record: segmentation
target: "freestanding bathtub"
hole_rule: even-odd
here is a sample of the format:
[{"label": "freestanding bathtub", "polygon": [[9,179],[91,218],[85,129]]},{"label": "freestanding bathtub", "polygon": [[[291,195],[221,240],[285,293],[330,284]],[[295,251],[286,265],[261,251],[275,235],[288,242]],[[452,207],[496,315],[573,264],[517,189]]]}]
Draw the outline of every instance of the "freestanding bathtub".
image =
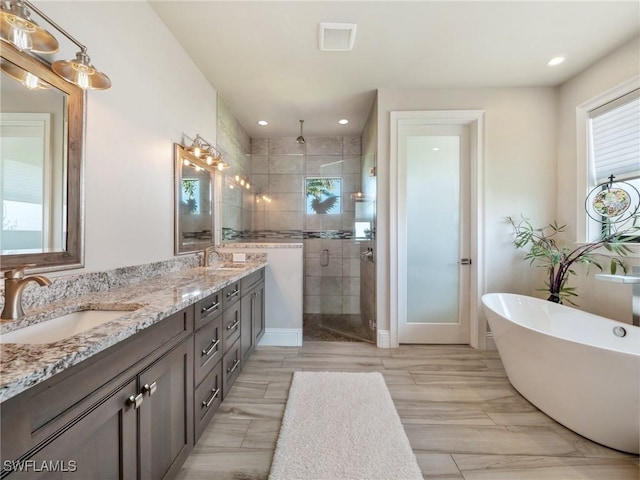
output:
[{"label": "freestanding bathtub", "polygon": [[585,437],[608,447],[627,452],[638,454],[640,449],[640,328],[544,300],[514,294],[493,293],[482,296],[482,302],[501,358],[511,384],[534,405],[561,424]]}]

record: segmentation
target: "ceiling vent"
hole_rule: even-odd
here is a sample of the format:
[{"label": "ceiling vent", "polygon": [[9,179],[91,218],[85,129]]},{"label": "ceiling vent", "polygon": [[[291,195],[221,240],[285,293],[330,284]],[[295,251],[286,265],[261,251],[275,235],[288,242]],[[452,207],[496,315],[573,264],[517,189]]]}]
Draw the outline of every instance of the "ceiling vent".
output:
[{"label": "ceiling vent", "polygon": [[320,25],[319,38],[320,50],[327,51],[348,51],[352,50],[355,40],[357,24],[349,23],[321,23]]}]

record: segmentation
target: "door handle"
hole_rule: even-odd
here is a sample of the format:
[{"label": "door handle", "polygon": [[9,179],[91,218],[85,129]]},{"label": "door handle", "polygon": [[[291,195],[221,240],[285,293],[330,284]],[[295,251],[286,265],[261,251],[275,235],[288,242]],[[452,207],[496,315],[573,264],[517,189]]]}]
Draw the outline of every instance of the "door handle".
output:
[{"label": "door handle", "polygon": [[329,256],[330,254],[328,249],[323,249],[321,253],[320,263],[322,267],[325,267],[329,265]]},{"label": "door handle", "polygon": [[463,258],[458,262],[462,265],[471,265],[472,263],[472,262],[471,258]]}]

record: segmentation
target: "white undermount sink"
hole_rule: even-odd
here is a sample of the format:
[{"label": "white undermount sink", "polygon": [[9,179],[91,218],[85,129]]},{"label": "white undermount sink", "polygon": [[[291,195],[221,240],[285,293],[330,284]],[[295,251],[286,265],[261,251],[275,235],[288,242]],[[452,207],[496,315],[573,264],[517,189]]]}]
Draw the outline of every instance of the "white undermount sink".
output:
[{"label": "white undermount sink", "polygon": [[66,339],[70,337],[120,317],[131,312],[131,310],[83,310],[64,315],[44,321],[0,335],[0,343],[35,344],[43,344],[50,343]]}]

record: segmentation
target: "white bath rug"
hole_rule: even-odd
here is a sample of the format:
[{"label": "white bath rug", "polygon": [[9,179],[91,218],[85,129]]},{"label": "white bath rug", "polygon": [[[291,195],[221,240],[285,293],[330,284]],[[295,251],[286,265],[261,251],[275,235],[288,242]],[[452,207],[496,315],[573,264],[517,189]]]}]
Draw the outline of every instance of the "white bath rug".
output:
[{"label": "white bath rug", "polygon": [[295,372],[291,386],[269,478],[269,480],[422,480],[423,476],[381,373],[303,372]]}]

